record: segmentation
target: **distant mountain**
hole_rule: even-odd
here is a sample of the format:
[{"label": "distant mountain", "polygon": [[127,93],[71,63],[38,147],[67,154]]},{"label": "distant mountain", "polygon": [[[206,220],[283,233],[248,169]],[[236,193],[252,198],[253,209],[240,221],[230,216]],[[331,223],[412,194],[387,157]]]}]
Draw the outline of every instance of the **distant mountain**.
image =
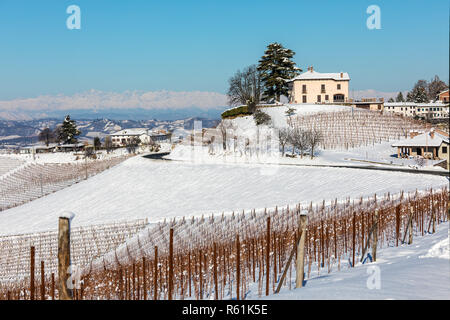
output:
[{"label": "distant mountain", "polygon": [[[82,133],[78,139],[92,141],[94,137],[99,137],[103,140],[107,135],[123,129],[136,128],[146,128],[156,130],[177,131],[177,135],[181,135],[187,130],[192,130],[194,125],[194,121],[202,121],[202,127],[207,128],[215,127],[219,122],[219,120],[196,117],[179,120],[137,120],[89,119],[79,120],[71,114],[72,118],[76,120],[78,128]],[[38,142],[38,135],[42,129],[47,128],[53,129],[62,122],[62,118],[50,118],[52,119],[29,120],[0,120],[0,146],[21,145],[28,145]]]}]

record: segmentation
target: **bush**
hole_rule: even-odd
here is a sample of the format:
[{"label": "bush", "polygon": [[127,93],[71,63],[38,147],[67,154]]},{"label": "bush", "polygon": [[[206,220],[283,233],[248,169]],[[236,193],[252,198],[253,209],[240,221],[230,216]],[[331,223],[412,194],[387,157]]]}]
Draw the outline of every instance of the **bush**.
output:
[{"label": "bush", "polygon": [[256,123],[256,125],[267,124],[269,124],[271,120],[271,117],[267,114],[263,112],[260,110],[256,110],[254,114],[253,113],[253,117]]},{"label": "bush", "polygon": [[248,111],[248,106],[244,105],[244,106],[237,107],[226,111],[222,113],[221,118],[222,116],[222,119],[228,118],[232,118],[243,115],[249,115],[252,113]]}]

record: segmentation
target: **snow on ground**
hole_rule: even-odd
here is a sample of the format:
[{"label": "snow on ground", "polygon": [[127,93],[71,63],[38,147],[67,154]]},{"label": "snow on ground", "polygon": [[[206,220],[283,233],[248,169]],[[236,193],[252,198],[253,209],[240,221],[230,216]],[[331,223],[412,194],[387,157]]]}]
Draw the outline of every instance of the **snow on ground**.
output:
[{"label": "snow on ground", "polygon": [[[404,245],[400,247],[381,248],[377,253],[377,261],[373,263],[360,264],[353,268],[344,267],[339,271],[335,270],[329,274],[324,270],[320,276],[314,276],[306,281],[306,285],[302,288],[290,290],[284,287],[279,294],[270,295],[261,299],[297,300],[314,299],[378,299],[450,299],[450,265],[448,248],[449,244],[449,223],[447,222],[438,226],[436,234],[420,237],[415,237],[412,245]],[[253,288],[247,299],[258,299],[257,288]],[[294,271],[291,281],[295,287],[295,272]],[[378,275],[380,281],[376,282]]]},{"label": "snow on ground", "polygon": [[[278,132],[270,133],[270,128],[282,129],[288,126],[289,117],[285,113],[290,107],[295,110],[293,118],[297,116],[325,112],[335,112],[349,109],[352,107],[336,105],[287,105],[289,106],[269,107],[261,108],[262,111],[270,115],[272,119],[270,126],[264,125],[256,126],[253,116],[238,117],[227,121],[231,124],[231,134],[237,136],[236,148],[233,141],[229,141],[228,151],[223,151],[221,139],[217,139],[211,145],[195,149],[185,143],[176,146],[167,159],[189,161],[196,159],[206,163],[258,163],[320,165],[380,166],[422,169],[437,171],[442,171],[446,169],[432,166],[439,160],[425,160],[423,167],[419,167],[415,159],[405,159],[397,158],[397,148],[392,147],[394,140],[348,149],[324,150],[316,148],[314,160],[308,155],[302,158],[298,156],[294,158],[283,157],[279,154],[263,152],[257,155],[253,150],[251,157],[245,150],[245,138],[250,138],[251,142],[261,141],[268,135],[272,134],[275,145],[278,145]],[[217,137],[221,137],[221,132],[209,133]],[[287,154],[292,153],[288,145],[285,150]],[[261,149],[261,145],[253,145],[255,149]]]},{"label": "snow on ground", "polygon": [[[0,162],[2,157],[19,159],[23,161],[37,163],[37,164],[52,163],[71,163],[84,162],[84,156],[83,152],[54,152],[49,153],[39,153],[34,155],[32,154],[8,154],[0,155]],[[119,156],[129,154],[125,148],[119,148],[121,149],[116,149],[109,153],[103,150],[101,151],[97,151],[97,159],[105,159]]]},{"label": "snow on ground", "polygon": [[172,161],[151,160],[138,156],[129,159],[120,164],[89,179],[57,192],[18,207],[0,212],[0,234],[12,234],[56,229],[58,215],[64,211],[70,211],[76,214],[73,225],[86,225],[119,221],[142,218],[149,218],[149,222],[156,222],[168,218],[235,211],[248,209],[281,206],[303,203],[327,201],[349,197],[372,196],[375,192],[379,195],[389,192],[396,193],[401,190],[410,191],[432,187],[437,188],[448,184],[446,178],[426,175],[341,168],[321,168],[289,166],[234,164],[202,164]]}]

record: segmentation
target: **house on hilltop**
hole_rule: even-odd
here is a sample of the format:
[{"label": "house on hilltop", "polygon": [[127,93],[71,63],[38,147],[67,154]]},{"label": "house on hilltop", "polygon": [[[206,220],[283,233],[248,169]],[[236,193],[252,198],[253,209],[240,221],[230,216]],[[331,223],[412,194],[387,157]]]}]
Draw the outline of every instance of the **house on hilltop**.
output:
[{"label": "house on hilltop", "polygon": [[289,103],[342,103],[347,101],[349,97],[349,84],[350,78],[348,74],[343,72],[337,73],[320,73],[314,70],[312,66],[307,71],[288,81],[290,85]]}]

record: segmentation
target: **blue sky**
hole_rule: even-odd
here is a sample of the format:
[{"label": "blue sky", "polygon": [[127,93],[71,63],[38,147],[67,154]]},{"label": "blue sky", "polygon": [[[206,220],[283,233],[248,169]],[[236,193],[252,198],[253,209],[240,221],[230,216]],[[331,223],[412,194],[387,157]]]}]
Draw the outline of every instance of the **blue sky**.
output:
[{"label": "blue sky", "polygon": [[[381,91],[409,90],[417,79],[431,79],[436,73],[447,82],[449,66],[449,3],[441,0],[349,1],[267,1],[233,0],[211,1],[170,1],[42,0],[38,1],[0,0],[0,100],[60,94],[68,95],[92,89],[119,92],[130,90],[209,91],[226,93],[228,79],[236,70],[257,62],[268,43],[277,41],[296,52],[295,61],[304,70],[312,64],[318,72],[348,72],[352,78],[350,85],[353,90],[375,89]],[[366,26],[366,7],[376,3],[381,9],[382,30],[369,30]],[[81,30],[67,30],[66,25],[66,7],[76,3],[81,9]]]}]

